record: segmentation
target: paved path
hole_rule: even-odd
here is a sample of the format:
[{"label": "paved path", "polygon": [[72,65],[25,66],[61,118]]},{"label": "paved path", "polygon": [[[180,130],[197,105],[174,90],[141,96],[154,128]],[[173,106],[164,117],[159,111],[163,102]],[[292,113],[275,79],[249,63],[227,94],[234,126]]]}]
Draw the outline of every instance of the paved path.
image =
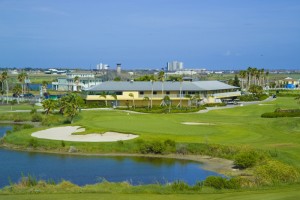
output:
[{"label": "paved path", "polygon": [[206,113],[212,110],[217,110],[233,108],[244,106],[257,104],[261,104],[266,102],[270,102],[276,100],[276,98],[270,97],[262,101],[258,101],[244,102],[239,102],[239,104],[237,105],[229,105],[218,107],[208,107],[204,110],[201,110],[196,113]]}]

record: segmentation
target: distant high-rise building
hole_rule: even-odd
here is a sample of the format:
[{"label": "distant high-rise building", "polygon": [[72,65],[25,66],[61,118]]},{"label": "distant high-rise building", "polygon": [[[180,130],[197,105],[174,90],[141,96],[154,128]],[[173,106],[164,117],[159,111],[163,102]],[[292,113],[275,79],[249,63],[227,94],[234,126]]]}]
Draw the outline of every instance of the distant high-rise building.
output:
[{"label": "distant high-rise building", "polygon": [[101,63],[99,64],[97,64],[96,67],[97,70],[107,70],[109,66],[107,65],[109,64],[105,64]]},{"label": "distant high-rise building", "polygon": [[175,61],[171,61],[173,62],[168,62],[167,65],[167,71],[174,71],[183,70],[183,62]]},{"label": "distant high-rise building", "polygon": [[121,74],[121,64],[117,64],[116,70],[117,72],[117,74]]}]

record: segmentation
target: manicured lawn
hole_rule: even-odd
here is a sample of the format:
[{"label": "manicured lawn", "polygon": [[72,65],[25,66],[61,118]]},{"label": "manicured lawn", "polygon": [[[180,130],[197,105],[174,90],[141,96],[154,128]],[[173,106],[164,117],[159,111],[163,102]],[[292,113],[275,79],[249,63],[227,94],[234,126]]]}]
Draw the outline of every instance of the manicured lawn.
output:
[{"label": "manicured lawn", "polygon": [[194,200],[214,200],[218,199],[227,200],[237,200],[241,199],[246,200],[256,200],[260,199],[267,200],[292,200],[299,199],[300,193],[300,188],[298,184],[293,186],[268,190],[247,191],[239,192],[228,192],[213,194],[172,194],[168,195],[158,194],[107,194],[95,193],[73,194],[38,194],[16,195],[0,195],[0,200],[51,200],[55,199],[62,200],[83,200],[81,199],[90,200],[98,199],[109,200],[141,200],[139,199],[148,200],[187,200],[185,199]]},{"label": "manicured lawn", "polygon": [[[74,125],[80,125],[86,128],[88,132],[99,132],[112,131],[138,134],[140,139],[147,140],[162,140],[171,139],[183,143],[210,143],[228,145],[248,146],[261,149],[273,151],[278,153],[278,159],[294,165],[300,167],[300,118],[261,118],[260,115],[265,112],[271,112],[278,108],[299,108],[299,106],[293,98],[278,98],[274,101],[254,105],[211,111],[207,113],[167,114],[138,114],[119,111],[82,111],[79,117],[75,121]],[[134,143],[137,139],[130,141],[125,141],[123,146],[116,143],[76,143],[66,142],[66,146],[73,145],[83,148],[90,152],[127,152],[126,144]],[[19,144],[25,144],[30,138],[30,134],[35,130],[30,129],[23,130],[22,134],[12,134],[7,137],[7,141]],[[57,145],[61,147],[61,141],[37,140],[42,144],[56,148]],[[211,125],[186,125],[181,123],[188,122],[208,123]]]}]

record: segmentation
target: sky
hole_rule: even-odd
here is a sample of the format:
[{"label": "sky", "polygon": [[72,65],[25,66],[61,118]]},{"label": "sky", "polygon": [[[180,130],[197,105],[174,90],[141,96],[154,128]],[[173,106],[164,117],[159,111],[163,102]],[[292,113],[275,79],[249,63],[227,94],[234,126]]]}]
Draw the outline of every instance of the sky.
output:
[{"label": "sky", "polygon": [[225,69],[230,70],[245,69],[249,66],[268,69],[300,69],[300,0],[153,0],[0,0],[0,67],[35,67],[48,68],[52,67],[87,68],[95,68],[98,63],[105,63],[115,69],[116,63],[121,63],[123,69],[152,69],[165,67],[167,62],[175,60],[183,62],[185,68]]}]

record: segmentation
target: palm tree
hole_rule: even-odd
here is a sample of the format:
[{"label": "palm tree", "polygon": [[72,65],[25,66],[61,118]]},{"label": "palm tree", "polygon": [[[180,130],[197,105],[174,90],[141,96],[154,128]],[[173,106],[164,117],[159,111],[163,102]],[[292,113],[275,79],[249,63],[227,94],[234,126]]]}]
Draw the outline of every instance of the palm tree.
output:
[{"label": "palm tree", "polygon": [[114,106],[118,105],[117,104],[117,95],[115,94],[111,94],[112,98],[113,97],[115,101]]},{"label": "palm tree", "polygon": [[164,95],[163,102],[164,105],[169,105],[169,113],[171,109],[171,101],[170,97],[166,95],[165,97]]},{"label": "palm tree", "polygon": [[56,101],[52,99],[47,99],[43,101],[42,104],[42,105],[45,110],[45,114],[47,115],[57,107]]},{"label": "palm tree", "polygon": [[150,98],[146,96],[143,98],[143,101],[147,101],[147,106],[149,110],[150,105],[149,104]]},{"label": "palm tree", "polygon": [[244,87],[244,81],[247,75],[247,72],[245,70],[241,70],[239,73],[239,75],[241,79],[241,89],[245,88]]},{"label": "palm tree", "polygon": [[164,85],[165,75],[164,71],[160,71],[158,75],[158,81],[159,79],[162,83],[162,95],[163,97]]},{"label": "palm tree", "polygon": [[151,110],[153,106],[153,88],[154,80],[151,80]]},{"label": "palm tree", "polygon": [[180,97],[180,109],[182,106],[182,84],[183,80],[182,77],[178,77],[178,81],[180,82],[180,95],[179,93]]},{"label": "palm tree", "polygon": [[83,100],[79,95],[74,93],[71,93],[65,96],[64,114],[68,116],[70,119],[70,123],[73,123],[73,120],[74,118],[78,113],[80,109],[80,108],[83,104]]},{"label": "palm tree", "polygon": [[[4,81],[6,84],[6,100],[8,105],[8,91],[9,89],[7,79],[8,79],[8,75],[7,71],[3,71],[5,72],[2,72],[1,77],[3,85],[2,89],[3,88],[4,88]],[[4,89],[1,90],[5,91],[4,90]]]},{"label": "palm tree", "polygon": [[129,96],[132,97],[133,103],[133,108],[135,109],[134,95],[133,93],[129,93]]},{"label": "palm tree", "polygon": [[47,88],[48,82],[44,80],[42,83],[42,88],[44,93],[47,92]]},{"label": "palm tree", "polygon": [[79,85],[80,79],[78,76],[75,76],[74,79],[74,81],[76,85],[76,90],[78,93],[79,89]]},{"label": "palm tree", "polygon": [[108,105],[107,104],[107,98],[106,100],[107,97],[105,92],[103,91],[100,95],[101,98],[102,96],[105,100],[105,104],[107,108]]},{"label": "palm tree", "polygon": [[22,88],[22,94],[24,94],[24,82],[27,76],[27,73],[25,72],[21,72],[18,76],[17,78],[21,84]]},{"label": "palm tree", "polygon": [[22,88],[20,84],[16,84],[13,89],[13,93],[17,96],[17,101],[19,105],[19,97],[22,92]]}]

